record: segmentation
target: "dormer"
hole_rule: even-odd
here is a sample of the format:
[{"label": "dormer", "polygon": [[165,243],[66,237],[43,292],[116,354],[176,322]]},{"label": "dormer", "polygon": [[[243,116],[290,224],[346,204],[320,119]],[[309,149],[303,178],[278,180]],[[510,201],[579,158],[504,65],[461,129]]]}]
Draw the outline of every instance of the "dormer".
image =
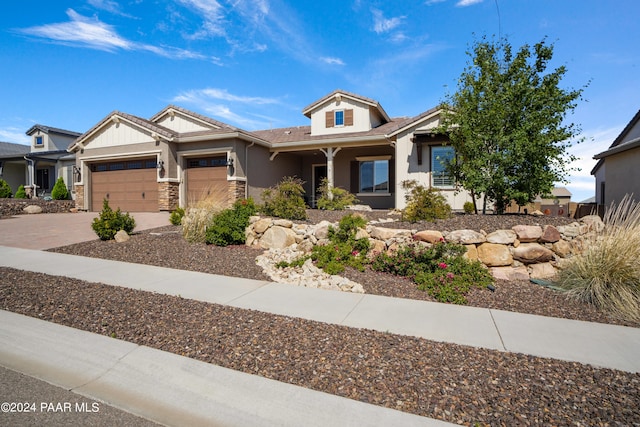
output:
[{"label": "dormer", "polygon": [[208,117],[199,114],[174,105],[170,105],[152,117],[150,121],[178,133],[186,133],[225,129],[226,130],[236,130],[236,128]]},{"label": "dormer", "polygon": [[81,135],[81,133],[55,128],[38,124],[36,124],[29,129],[26,134],[31,137],[31,152],[46,152],[64,150],[66,149],[68,145]]},{"label": "dormer", "polygon": [[311,136],[359,132],[366,132],[390,121],[389,117],[377,101],[341,90],[337,90],[302,109],[303,114],[311,119]]}]

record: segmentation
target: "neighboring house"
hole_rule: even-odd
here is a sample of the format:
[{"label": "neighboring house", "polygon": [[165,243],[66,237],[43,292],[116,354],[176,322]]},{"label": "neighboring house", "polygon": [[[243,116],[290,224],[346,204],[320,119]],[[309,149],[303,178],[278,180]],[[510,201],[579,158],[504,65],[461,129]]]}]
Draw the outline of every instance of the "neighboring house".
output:
[{"label": "neighboring house", "polygon": [[345,91],[337,90],[303,108],[303,114],[310,119],[311,125],[249,132],[179,107],[170,105],[148,120],[117,111],[112,112],[69,146],[69,152],[76,154],[76,166],[79,174],[75,175],[76,207],[96,211],[101,209],[103,199],[108,199],[111,206],[130,211],[148,211],[171,210],[178,206],[185,206],[212,195],[226,202],[249,196],[259,200],[263,190],[277,183],[285,176],[296,176],[303,179],[308,203],[313,206],[317,198],[316,190],[324,176],[333,184],[353,192],[361,202],[375,208],[401,208],[406,205],[401,182],[412,178],[424,185],[442,189],[453,209],[462,209],[464,202],[471,200],[469,193],[460,190],[445,172],[442,161],[453,156],[453,148],[442,145],[448,140],[434,132],[439,123],[439,109],[432,109],[412,118],[391,118],[377,101]]},{"label": "neighboring house", "polygon": [[543,212],[545,215],[558,216],[572,216],[573,211],[571,199],[572,193],[565,187],[554,187],[550,194],[543,196],[539,195],[530,203],[524,206],[519,206],[514,201],[509,205],[505,211],[507,213],[515,213],[526,212],[531,213],[535,211]]},{"label": "neighboring house", "polygon": [[607,150],[594,156],[598,161],[591,173],[596,178],[596,203],[600,206],[609,206],[613,203],[618,204],[626,194],[633,194],[636,201],[640,201],[640,109]]},{"label": "neighboring house", "polygon": [[35,190],[34,194],[39,197],[50,195],[57,178],[62,177],[69,190],[73,195],[73,177],[75,162],[75,155],[67,151],[68,146],[81,135],[80,133],[37,124],[29,129],[26,134],[31,137],[31,151],[24,157],[27,161],[27,173],[25,187],[28,193]]},{"label": "neighboring house", "polygon": [[25,157],[30,151],[30,147],[26,145],[4,142],[0,142],[0,179],[4,179],[10,186],[14,195],[18,187],[26,182],[26,176],[27,178]]}]

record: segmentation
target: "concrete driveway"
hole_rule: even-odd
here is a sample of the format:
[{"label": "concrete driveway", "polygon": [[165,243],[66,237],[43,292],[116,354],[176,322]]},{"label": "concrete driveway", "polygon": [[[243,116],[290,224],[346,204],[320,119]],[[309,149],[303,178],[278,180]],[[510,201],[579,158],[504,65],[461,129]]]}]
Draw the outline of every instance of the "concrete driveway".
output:
[{"label": "concrete driveway", "polygon": [[[82,242],[97,239],[97,236],[91,227],[92,220],[98,216],[99,212],[79,212],[75,213],[43,214],[20,215],[0,220],[0,246],[18,247],[19,248],[43,250]],[[169,212],[140,212],[131,214],[137,223],[134,232],[162,226],[169,225]]]}]

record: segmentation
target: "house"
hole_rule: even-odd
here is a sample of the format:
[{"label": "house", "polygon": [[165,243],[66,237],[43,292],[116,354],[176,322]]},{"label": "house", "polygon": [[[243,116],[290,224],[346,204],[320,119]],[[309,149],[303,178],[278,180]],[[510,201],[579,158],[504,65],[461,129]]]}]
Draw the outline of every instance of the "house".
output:
[{"label": "house", "polygon": [[75,154],[67,152],[67,147],[77,138],[81,135],[80,133],[37,124],[28,129],[26,133],[31,139],[31,145],[30,152],[24,156],[28,164],[25,185],[26,194],[34,194],[39,197],[50,195],[57,178],[62,177],[70,193],[73,189],[73,174],[75,163]]},{"label": "house", "polygon": [[18,187],[26,182],[26,176],[25,157],[30,151],[30,147],[26,145],[4,142],[0,142],[0,179],[4,179],[10,186],[14,195]]},{"label": "house", "polygon": [[331,185],[344,188],[355,194],[361,202],[375,208],[402,208],[406,204],[402,181],[411,179],[442,190],[453,209],[462,209],[464,202],[471,200],[469,193],[460,190],[446,173],[442,161],[453,156],[453,148],[443,145],[448,139],[434,132],[439,123],[440,112],[436,107],[412,118],[391,118],[377,101],[347,91],[337,90],[306,106],[301,112],[310,120],[310,125],[257,131],[246,131],[171,104],[148,120],[118,111],[113,111],[71,144],[67,150],[76,155],[76,174],[74,184],[77,208],[96,211],[101,209],[103,199],[108,199],[111,206],[130,211],[148,211],[171,210],[178,206],[186,206],[208,196],[229,202],[241,197],[252,197],[259,200],[263,190],[277,183],[285,176],[297,176],[303,180],[308,202],[313,207],[318,196],[315,190],[325,176]]},{"label": "house", "polygon": [[596,202],[598,206],[607,206],[620,203],[624,196],[633,194],[636,201],[640,201],[640,110],[639,110],[607,150],[594,156],[598,161],[591,173],[596,178]]}]

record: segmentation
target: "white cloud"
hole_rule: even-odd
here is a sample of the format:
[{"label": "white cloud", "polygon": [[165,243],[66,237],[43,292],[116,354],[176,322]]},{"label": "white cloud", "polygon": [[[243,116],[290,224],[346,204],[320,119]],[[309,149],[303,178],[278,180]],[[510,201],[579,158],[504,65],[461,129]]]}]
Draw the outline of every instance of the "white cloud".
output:
[{"label": "white cloud", "polygon": [[321,57],[320,60],[325,63],[331,65],[345,65],[344,61],[342,59],[333,57]]},{"label": "white cloud", "polygon": [[173,59],[191,59],[210,60],[216,63],[220,60],[215,57],[210,57],[191,51],[174,47],[149,45],[128,40],[120,36],[111,25],[102,22],[96,18],[89,18],[79,14],[72,9],[68,9],[66,13],[71,21],[67,22],[50,24],[16,30],[21,33],[68,45],[112,52],[120,50],[133,51],[147,51],[165,57]]},{"label": "white cloud", "polygon": [[203,26],[199,31],[191,35],[191,38],[195,39],[199,39],[211,36],[226,36],[224,13],[224,9],[217,0],[178,0],[181,4],[197,12],[203,19]]},{"label": "white cloud", "polygon": [[21,144],[30,144],[30,139],[25,133],[26,129],[19,129],[12,126],[7,126],[9,127],[0,128],[0,141]]},{"label": "white cloud", "polygon": [[377,34],[381,34],[386,33],[394,29],[399,26],[406,17],[404,16],[395,17],[387,19],[383,15],[382,11],[375,9],[371,10],[374,20],[374,24],[373,29]]},{"label": "white cloud", "polygon": [[104,10],[110,13],[117,15],[123,16],[129,18],[135,18],[130,15],[123,12],[118,2],[111,0],[88,0],[88,4],[98,9]]},{"label": "white cloud", "polygon": [[484,1],[485,0],[461,0],[456,3],[456,6],[461,7],[472,6],[470,5],[478,4]]}]

